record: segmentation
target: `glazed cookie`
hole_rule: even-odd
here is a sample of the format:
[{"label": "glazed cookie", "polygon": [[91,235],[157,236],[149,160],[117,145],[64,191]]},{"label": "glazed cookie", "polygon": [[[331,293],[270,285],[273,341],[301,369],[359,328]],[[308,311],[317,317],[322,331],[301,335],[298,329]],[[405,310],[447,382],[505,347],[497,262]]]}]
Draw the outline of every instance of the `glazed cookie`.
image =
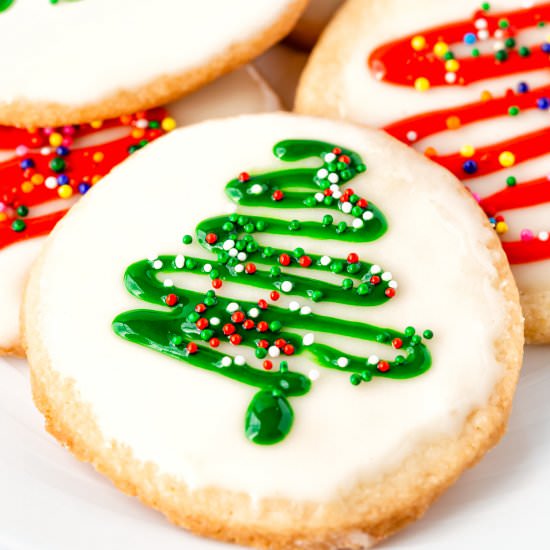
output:
[{"label": "glazed cookie", "polygon": [[268,3],[245,0],[203,0],[196,2],[173,0],[158,2],[151,0],[80,0],[70,2],[61,0],[0,0],[0,52],[0,120],[1,124],[31,127],[81,123],[98,119],[102,120],[154,107],[175,100],[257,56],[288,33],[305,7],[307,0],[272,0]]},{"label": "glazed cookie", "polygon": [[545,22],[550,21],[550,2],[531,2],[527,8],[524,2],[509,0],[480,4],[475,0],[451,3],[426,0],[414,4],[418,9],[411,13],[405,0],[353,0],[345,8],[326,34],[305,71],[298,94],[297,109],[302,112],[340,117],[383,127],[392,135],[414,147],[453,172],[473,192],[501,237],[519,287],[526,321],[526,336],[530,342],[550,342],[550,241],[549,236],[550,196],[547,192],[550,175],[550,126],[547,119],[550,106],[550,36]]},{"label": "glazed cookie", "polygon": [[51,433],[123,489],[165,513],[173,522],[200,534],[263,548],[366,548],[423,514],[430,503],[499,440],[506,424],[521,362],[523,330],[517,292],[498,239],[473,201],[450,173],[383,133],[336,122],[281,113],[212,121],[172,132],[118,167],[58,224],[31,275],[24,306],[25,329],[35,400]]},{"label": "glazed cookie", "polygon": [[319,36],[337,9],[343,2],[343,0],[310,0],[309,4],[290,35],[289,40],[295,44],[305,49],[309,49],[313,47]]},{"label": "glazed cookie", "polygon": [[22,291],[31,265],[42,247],[43,239],[71,205],[115,165],[135,150],[179,125],[194,123],[212,117],[277,110],[280,106],[278,99],[254,69],[247,67],[231,73],[165,108],[105,122],[95,122],[86,125],[43,129],[30,132],[12,127],[0,127],[0,216],[0,344],[0,353],[22,354],[19,338],[19,314]]}]

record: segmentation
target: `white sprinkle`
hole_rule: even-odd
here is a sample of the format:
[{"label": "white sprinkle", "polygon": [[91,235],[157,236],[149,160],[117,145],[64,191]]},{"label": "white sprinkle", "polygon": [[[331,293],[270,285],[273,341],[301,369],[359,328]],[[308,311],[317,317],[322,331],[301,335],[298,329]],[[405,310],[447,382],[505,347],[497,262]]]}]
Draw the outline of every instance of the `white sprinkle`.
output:
[{"label": "white sprinkle", "polygon": [[319,192],[315,194],[314,197],[315,198],[317,202],[322,202],[324,199],[324,194]]},{"label": "white sprinkle", "polygon": [[147,128],[149,123],[147,119],[141,118],[135,122],[135,126],[138,128],[144,129]]},{"label": "white sprinkle", "polygon": [[339,359],[338,357],[337,363],[338,367],[343,368],[347,367],[349,363],[349,360],[345,357],[340,357]]},{"label": "white sprinkle", "polygon": [[539,241],[547,241],[549,237],[549,233],[545,231],[543,231],[538,234]]},{"label": "white sprinkle", "polygon": [[317,177],[321,179],[323,179],[327,177],[328,175],[328,171],[326,168],[322,168],[317,171]]},{"label": "white sprinkle", "polygon": [[493,47],[494,51],[498,51],[504,49],[505,46],[503,42],[499,41],[496,41],[493,45]]},{"label": "white sprinkle", "polygon": [[174,285],[173,280],[171,279],[165,279],[163,283],[164,287],[173,287]]},{"label": "white sprinkle", "polygon": [[49,177],[47,177],[45,181],[45,186],[49,189],[54,189],[58,186],[57,184],[57,180],[55,177],[51,176]]},{"label": "white sprinkle", "polygon": [[242,273],[244,270],[244,265],[242,264],[237,264],[234,268],[235,272],[238,273]]},{"label": "white sprinkle", "polygon": [[332,192],[336,192],[339,191],[339,186],[335,184],[334,184],[329,187],[329,188]]},{"label": "white sprinkle", "polygon": [[388,287],[395,289],[399,288],[398,287],[398,282],[393,280],[388,283]]},{"label": "white sprinkle", "polygon": [[359,218],[357,218],[353,220],[352,225],[353,228],[358,229],[362,228],[364,225],[364,221]]},{"label": "white sprinkle", "polygon": [[481,30],[477,33],[479,41],[480,40],[487,40],[489,37],[489,32],[486,30]]},{"label": "white sprinkle", "polygon": [[408,141],[413,142],[418,138],[418,136],[417,132],[413,131],[408,131],[410,132],[407,132],[406,136],[408,140]]},{"label": "white sprinkle", "polygon": [[223,367],[227,367],[231,366],[232,362],[232,359],[228,356],[224,356],[221,361],[221,363]]},{"label": "white sprinkle", "polygon": [[223,244],[223,249],[227,251],[228,250],[232,249],[235,245],[235,241],[231,239],[227,239]]},{"label": "white sprinkle", "polygon": [[241,355],[237,355],[236,357],[235,355],[234,361],[236,365],[241,366],[245,364],[245,358]]},{"label": "white sprinkle", "polygon": [[220,318],[216,317],[212,317],[210,320],[210,324],[213,326],[217,326],[221,323]]},{"label": "white sprinkle", "polygon": [[175,261],[175,266],[179,269],[183,268],[185,263],[185,257],[182,255],[180,254],[176,256]]},{"label": "white sprinkle", "polygon": [[332,162],[336,159],[336,155],[334,153],[330,152],[331,153],[327,153],[324,157],[324,160],[328,163]]},{"label": "white sprinkle", "polygon": [[330,173],[328,177],[329,182],[333,184],[334,184],[338,183],[339,179],[339,178],[338,174],[334,173]]},{"label": "white sprinkle", "polygon": [[148,256],[147,259],[151,262],[155,261],[158,257],[158,254],[152,254]]},{"label": "white sprinkle", "polygon": [[315,338],[313,333],[308,333],[304,335],[303,339],[303,343],[305,346],[309,346],[312,344],[313,344]]},{"label": "white sprinkle", "polygon": [[370,355],[368,359],[368,363],[373,365],[378,364],[379,361],[379,357],[375,355]]},{"label": "white sprinkle", "polygon": [[50,147],[44,147],[40,149],[40,153],[44,156],[51,154],[51,150],[52,151]]},{"label": "white sprinkle", "polygon": [[342,192],[338,190],[333,192],[332,197],[335,199],[340,199],[341,195],[342,197]]},{"label": "white sprinkle", "polygon": [[211,264],[205,264],[203,268],[204,272],[209,273],[211,272],[213,268]]},{"label": "white sprinkle", "polygon": [[370,211],[365,211],[362,216],[363,220],[368,221],[372,220],[374,216],[374,214]]},{"label": "white sprinkle", "polygon": [[290,292],[293,288],[293,286],[292,282],[288,281],[283,281],[283,282],[281,285],[281,290],[286,293]]},{"label": "white sprinkle", "polygon": [[457,77],[456,73],[452,72],[447,72],[445,75],[445,81],[450,84],[456,83]]},{"label": "white sprinkle", "polygon": [[235,248],[231,248],[228,253],[230,257],[234,257],[237,256],[239,251]]},{"label": "white sprinkle", "polygon": [[289,310],[292,311],[298,311],[300,308],[300,304],[296,301],[291,301],[288,306]]},{"label": "white sprinkle", "polygon": [[232,302],[228,304],[226,308],[226,311],[230,313],[234,313],[235,311],[239,310],[239,304],[235,302]]},{"label": "white sprinkle", "polygon": [[352,202],[344,202],[341,207],[343,213],[348,214],[350,213],[353,207],[351,203]]},{"label": "white sprinkle", "polygon": [[247,254],[244,252],[239,252],[237,255],[237,259],[240,261],[245,261],[247,258]]},{"label": "white sprinkle", "polygon": [[476,29],[486,29],[488,24],[486,19],[480,18],[476,20],[475,19],[474,25]]},{"label": "white sprinkle", "polygon": [[257,318],[259,316],[259,312],[260,313],[258,308],[251,308],[248,313],[249,317],[253,318]]},{"label": "white sprinkle", "polygon": [[392,273],[390,272],[385,272],[381,275],[381,279],[384,281],[391,281],[392,277]]},{"label": "white sprinkle", "polygon": [[159,270],[157,269],[161,269],[163,266],[163,262],[160,260],[155,260],[152,265],[153,268]]},{"label": "white sprinkle", "polygon": [[320,374],[318,370],[313,369],[309,371],[308,376],[310,380],[315,381],[319,379]]},{"label": "white sprinkle", "polygon": [[253,184],[250,189],[250,193],[257,195],[262,193],[263,191],[263,187],[259,184]]},{"label": "white sprinkle", "polygon": [[308,306],[303,306],[300,310],[300,314],[303,315],[307,315],[311,314],[311,308]]},{"label": "white sprinkle", "polygon": [[371,274],[377,274],[381,272],[381,268],[379,265],[373,264],[375,265],[372,265],[370,270]]},{"label": "white sprinkle", "polygon": [[[502,39],[504,37],[504,33],[502,29],[497,29],[494,33],[494,38],[498,39]],[[502,47],[504,47],[504,44],[502,44]]]},{"label": "white sprinkle", "polygon": [[330,257],[325,255],[321,257],[320,262],[322,266],[327,266],[331,263],[331,259]]},{"label": "white sprinkle", "polygon": [[268,350],[269,355],[272,357],[278,357],[280,354],[280,349],[276,346],[270,346]]}]

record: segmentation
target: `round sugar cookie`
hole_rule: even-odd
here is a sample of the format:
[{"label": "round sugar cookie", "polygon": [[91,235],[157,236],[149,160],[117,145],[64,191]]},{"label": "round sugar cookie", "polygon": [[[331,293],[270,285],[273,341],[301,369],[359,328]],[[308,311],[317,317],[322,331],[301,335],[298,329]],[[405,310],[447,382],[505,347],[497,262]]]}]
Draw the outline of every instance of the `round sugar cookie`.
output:
[{"label": "round sugar cookie", "polygon": [[80,123],[111,118],[158,106],[181,97],[257,56],[288,33],[305,7],[307,0],[272,0],[266,3],[245,1],[203,0],[199,2],[179,0],[72,0],[2,0],[0,4],[0,117],[0,124],[30,127]]},{"label": "round sugar cookie", "polygon": [[124,159],[133,149],[169,131],[173,126],[190,124],[215,116],[224,116],[277,110],[280,106],[279,99],[253,68],[245,67],[229,74],[163,109],[158,109],[135,116],[77,127],[69,126],[56,129],[49,128],[31,132],[0,126],[0,260],[0,354],[21,354],[19,313],[23,289],[29,269],[42,247],[44,238],[71,205],[117,163]]},{"label": "round sugar cookie", "polygon": [[305,49],[309,49],[313,47],[319,36],[335,12],[342,4],[344,0],[310,0],[309,4],[289,36],[289,40],[293,43]]},{"label": "round sugar cookie", "polygon": [[279,113],[215,120],[171,132],[119,166],[57,225],[31,275],[24,306],[25,336],[36,404],[46,417],[46,428],[83,460],[89,461],[123,490],[165,513],[172,521],[199,534],[263,548],[366,548],[420,516],[434,499],[501,437],[506,423],[521,362],[523,331],[517,292],[501,246],[480,210],[451,174],[381,132],[338,122]]},{"label": "round sugar cookie", "polygon": [[304,73],[296,101],[299,112],[339,117],[384,128],[392,135],[414,147],[453,172],[474,194],[501,238],[519,287],[526,323],[526,338],[532,342],[550,342],[550,223],[550,196],[547,192],[550,167],[548,114],[550,110],[550,38],[546,22],[550,21],[550,2],[531,2],[529,7],[517,0],[500,0],[484,7],[476,0],[455,3],[424,0],[415,4],[413,11],[405,0],[352,0],[333,23],[314,53]]}]

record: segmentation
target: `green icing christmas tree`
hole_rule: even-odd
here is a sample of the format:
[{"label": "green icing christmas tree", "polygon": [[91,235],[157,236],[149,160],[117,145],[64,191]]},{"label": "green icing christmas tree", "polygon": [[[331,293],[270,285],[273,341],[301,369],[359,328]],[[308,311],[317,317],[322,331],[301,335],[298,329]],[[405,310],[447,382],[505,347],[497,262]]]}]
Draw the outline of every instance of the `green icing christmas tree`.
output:
[{"label": "green icing christmas tree", "polygon": [[[337,370],[348,375],[352,386],[369,381],[375,376],[399,379],[419,376],[431,366],[431,356],[422,338],[412,326],[400,331],[316,314],[314,304],[321,301],[360,307],[380,306],[395,296],[397,286],[390,273],[350,252],[341,258],[310,253],[301,247],[277,248],[262,244],[262,234],[277,235],[280,242],[288,245],[296,237],[338,241],[343,244],[365,243],[378,239],[387,231],[386,219],[378,209],[346,185],[366,168],[358,154],[329,143],[305,140],[288,140],[275,144],[274,155],[283,161],[290,162],[313,157],[320,158],[323,164],[315,168],[297,168],[252,175],[244,172],[225,186],[228,197],[240,206],[270,208],[274,213],[274,218],[236,213],[204,220],[196,228],[196,240],[213,255],[211,260],[184,255],[164,256],[137,262],[128,267],[124,281],[128,292],[144,301],[166,307],[162,310],[136,310],[120,314],[113,322],[114,332],[127,340],[150,348],[185,363],[257,388],[245,416],[245,430],[248,438],[259,445],[280,442],[290,432],[294,415],[288,398],[305,395],[311,388],[312,382],[308,376],[290,369],[286,358],[304,354],[323,367]],[[316,341],[328,333],[377,343],[394,348],[393,359],[381,359],[373,354],[357,356]],[[179,272],[205,278],[205,293],[176,287],[168,277]],[[222,295],[224,282],[249,286],[249,301],[238,301]],[[277,217],[285,209],[303,210],[310,221],[318,213],[318,222]],[[248,361],[239,351],[244,346],[258,360]],[[315,272],[329,273],[335,282],[317,278]],[[279,306],[285,294],[294,298],[284,307]],[[182,241],[189,245],[193,238],[187,234]],[[427,329],[422,335],[428,339],[433,335]]]}]

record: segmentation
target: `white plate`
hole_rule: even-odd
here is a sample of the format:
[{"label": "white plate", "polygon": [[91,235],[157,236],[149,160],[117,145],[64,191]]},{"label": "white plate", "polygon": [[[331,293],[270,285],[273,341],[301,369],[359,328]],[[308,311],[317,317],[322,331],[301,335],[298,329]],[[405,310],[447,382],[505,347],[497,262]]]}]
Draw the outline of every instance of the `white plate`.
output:
[{"label": "white plate", "polygon": [[[77,461],[43,430],[43,419],[33,406],[30,394],[28,369],[24,362],[15,360],[0,361],[0,550],[113,550],[117,549],[148,550],[155,548],[166,550],[219,550],[233,547],[193,537],[168,523],[161,515],[142,506],[139,502],[120,493],[90,467]],[[384,544],[384,550],[434,550],[537,549],[545,547],[547,515],[550,509],[550,348],[528,348],[508,435],[475,469],[466,473],[456,485],[436,503],[424,519]]]}]

